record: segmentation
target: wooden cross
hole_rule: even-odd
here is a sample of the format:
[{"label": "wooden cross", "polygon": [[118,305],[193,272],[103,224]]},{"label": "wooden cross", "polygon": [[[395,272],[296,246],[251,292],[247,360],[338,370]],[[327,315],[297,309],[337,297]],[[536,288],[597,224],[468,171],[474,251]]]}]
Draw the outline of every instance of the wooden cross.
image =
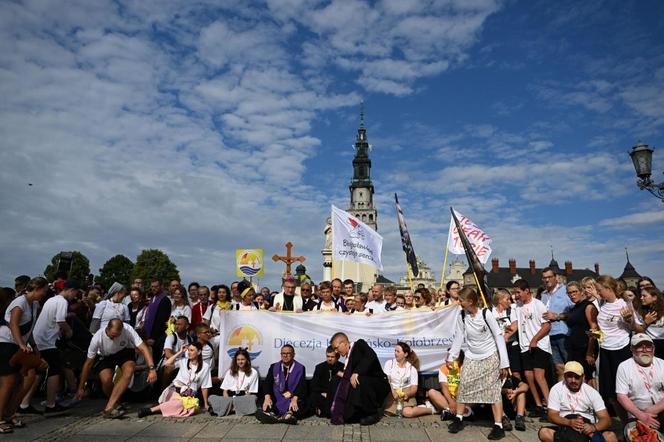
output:
[{"label": "wooden cross", "polygon": [[285,256],[280,256],[276,254],[272,257],[274,262],[283,261],[286,265],[286,274],[291,275],[291,264],[295,262],[305,262],[305,257],[303,256],[295,257],[291,255],[292,247],[293,249],[293,245],[289,240],[285,245],[287,251]]}]

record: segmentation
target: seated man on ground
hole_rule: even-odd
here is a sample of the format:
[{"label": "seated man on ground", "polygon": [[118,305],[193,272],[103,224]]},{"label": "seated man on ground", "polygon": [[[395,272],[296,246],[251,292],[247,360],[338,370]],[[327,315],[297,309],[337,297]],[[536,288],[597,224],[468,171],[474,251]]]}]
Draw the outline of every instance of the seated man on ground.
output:
[{"label": "seated man on ground", "polygon": [[574,360],[564,365],[563,380],[552,386],[548,399],[548,421],[556,425],[541,428],[538,433],[539,439],[544,442],[563,441],[578,441],[591,440],[595,434],[599,432],[606,442],[616,442],[617,438],[613,432],[609,431],[611,424],[611,418],[601,396],[595,389],[584,383],[584,370],[582,365]]},{"label": "seated man on ground", "polygon": [[281,347],[281,360],[271,365],[266,375],[263,386],[265,395],[261,408],[256,411],[256,417],[262,423],[268,424],[279,423],[296,424],[299,419],[305,416],[306,410],[306,400],[305,367],[294,359],[295,355],[294,347],[288,344]]},{"label": "seated man on ground", "polygon": [[513,374],[506,378],[501,391],[503,399],[503,409],[505,414],[503,417],[503,427],[507,430],[512,427],[508,415],[515,415],[515,429],[519,431],[525,431],[526,429],[524,417],[526,408],[526,395],[529,389],[528,384]]},{"label": "seated man on ground", "polygon": [[311,397],[310,401],[312,409],[312,413],[320,417],[324,417],[329,418],[333,399],[339,379],[337,373],[343,370],[343,365],[339,360],[339,355],[333,350],[332,346],[328,346],[326,352],[326,360],[316,366],[311,383]]},{"label": "seated man on ground", "polygon": [[[637,421],[641,423],[641,427],[645,426],[661,432],[664,424],[664,360],[654,356],[655,348],[652,338],[644,333],[637,333],[631,339],[631,349],[633,357],[621,363],[618,367],[616,378],[616,388],[617,398],[620,403],[629,414],[628,423],[625,428],[625,440],[633,440],[632,434]],[[637,428],[641,432],[652,432],[645,428]]]},{"label": "seated man on ground", "polygon": [[330,341],[334,350],[346,359],[343,372],[337,373],[341,378],[335,394],[331,411],[331,424],[340,424],[358,422],[362,425],[371,425],[376,423],[380,420],[383,413],[383,404],[390,391],[390,387],[387,377],[383,371],[379,360],[375,352],[364,340],[360,339],[351,343],[345,333],[337,332]]},{"label": "seated man on ground", "polygon": [[[73,400],[81,400],[85,392],[86,383],[95,360],[99,357],[99,376],[104,394],[109,397],[103,412],[104,418],[118,418],[125,414],[126,410],[120,406],[117,406],[128,386],[134,373],[135,365],[136,350],[141,352],[148,364],[149,373],[147,382],[154,383],[157,379],[157,375],[153,360],[151,351],[132,327],[115,318],[109,321],[108,325],[103,329],[98,330],[94,335],[90,343],[86,360],[83,366],[78,389]],[[118,382],[114,384],[113,377],[116,367],[120,367],[122,374]]]}]

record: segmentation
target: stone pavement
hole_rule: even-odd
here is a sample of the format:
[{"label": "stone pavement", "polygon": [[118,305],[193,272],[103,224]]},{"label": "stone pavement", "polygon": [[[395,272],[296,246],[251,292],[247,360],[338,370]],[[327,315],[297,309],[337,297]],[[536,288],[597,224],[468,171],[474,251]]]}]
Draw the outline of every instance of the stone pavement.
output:
[{"label": "stone pavement", "polygon": [[[0,440],[25,441],[33,440],[44,441],[92,442],[147,441],[196,441],[200,442],[217,440],[240,441],[327,441],[354,442],[377,441],[393,441],[406,442],[452,440],[456,442],[485,441],[490,430],[488,422],[471,423],[461,432],[455,435],[448,433],[447,422],[441,422],[438,415],[414,419],[385,418],[375,425],[368,427],[357,425],[331,426],[329,421],[313,417],[302,421],[297,426],[279,425],[261,425],[252,417],[213,417],[205,413],[186,418],[167,418],[156,416],[138,419],[135,412],[140,406],[132,404],[131,411],[121,420],[106,420],[99,416],[104,401],[87,399],[66,416],[46,418],[39,416],[28,416],[24,418],[28,426],[9,435],[1,435]],[[542,424],[530,419],[525,432],[509,431],[504,441],[537,441],[537,430]]]}]

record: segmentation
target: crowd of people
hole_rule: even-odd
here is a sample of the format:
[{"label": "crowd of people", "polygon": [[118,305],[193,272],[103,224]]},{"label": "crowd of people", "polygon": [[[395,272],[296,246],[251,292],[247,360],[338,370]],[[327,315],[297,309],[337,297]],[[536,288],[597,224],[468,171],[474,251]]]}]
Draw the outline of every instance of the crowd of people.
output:
[{"label": "crowd of people", "polygon": [[[106,288],[96,285],[83,290],[76,281],[59,278],[50,284],[44,277],[17,276],[14,288],[0,288],[0,435],[25,426],[22,415],[60,416],[86,397],[97,393],[108,398],[101,415],[112,420],[127,414],[126,398],[142,401],[154,397],[155,405],[138,410],[139,417],[155,414],[184,417],[201,410],[216,416],[253,415],[262,423],[292,423],[312,415],[329,418],[333,424],[375,424],[384,414],[406,418],[437,414],[449,423],[449,433],[461,432],[468,421],[483,413],[494,421],[488,439],[502,439],[509,430],[525,431],[525,414],[545,422],[538,434],[541,441],[617,440],[612,430],[612,414],[622,421],[625,440],[650,440],[664,423],[664,297],[650,278],[642,277],[634,288],[607,275],[564,284],[550,267],[542,271],[542,287],[532,287],[524,279],[514,280],[512,290],[496,289],[489,295],[450,280],[443,290],[421,287],[402,295],[394,288],[376,284],[366,293],[358,293],[352,280],[315,283],[286,276],[279,291],[255,288],[245,280],[210,287],[193,282],[185,288],[179,280],[168,281],[135,279],[128,288],[117,282]],[[430,310],[457,309],[454,344],[441,355],[441,365],[433,384],[421,373],[416,351],[403,341],[394,344],[394,358],[382,365],[373,349],[362,339],[352,340],[344,333],[335,333],[311,380],[306,380],[306,369],[296,358],[294,347],[282,346],[279,359],[263,374],[254,369],[248,349],[236,348],[228,369],[220,372],[219,347],[224,334],[224,311],[327,311],[350,315],[374,315],[409,309]],[[41,407],[36,406],[34,396],[44,394]]]}]

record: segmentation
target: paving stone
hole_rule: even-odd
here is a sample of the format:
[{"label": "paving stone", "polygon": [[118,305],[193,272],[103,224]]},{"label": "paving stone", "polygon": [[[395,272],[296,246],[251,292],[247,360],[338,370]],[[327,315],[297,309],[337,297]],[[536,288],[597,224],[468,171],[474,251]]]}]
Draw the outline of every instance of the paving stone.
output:
[{"label": "paving stone", "polygon": [[78,435],[91,436],[105,436],[103,435],[130,438],[153,424],[150,422],[130,421],[122,420],[103,420],[103,421],[95,423],[77,432]]},{"label": "paving stone", "polygon": [[284,436],[285,440],[315,440],[338,441],[344,440],[344,429],[340,426],[331,426],[327,427],[298,425],[289,427]]},{"label": "paving stone", "polygon": [[281,440],[288,429],[290,427],[285,424],[265,425],[256,423],[257,424],[243,425],[235,425],[229,432],[225,434],[224,439],[233,440],[244,440],[248,439],[261,440],[269,439],[274,440],[274,439]]},{"label": "paving stone", "polygon": [[205,425],[194,437],[198,442],[200,439],[211,438],[223,438],[225,434],[229,432],[235,425],[238,425],[238,422],[231,422],[224,420],[224,422],[212,422]]},{"label": "paving stone", "polygon": [[133,437],[138,438],[166,438],[173,439],[182,438],[189,439],[193,437],[202,430],[205,424],[201,423],[185,423],[162,421],[158,422],[152,423]]},{"label": "paving stone", "polygon": [[76,418],[72,416],[65,416],[58,418],[52,418],[46,419],[40,416],[29,416],[21,419],[26,423],[26,427],[17,430],[5,439],[10,440],[33,440],[38,439],[52,432],[75,422]]},{"label": "paving stone", "polygon": [[385,441],[411,441],[415,442],[424,441],[429,441],[429,438],[425,430],[420,428],[412,428],[404,427],[400,428],[388,427],[371,427],[369,430],[370,440]]}]

